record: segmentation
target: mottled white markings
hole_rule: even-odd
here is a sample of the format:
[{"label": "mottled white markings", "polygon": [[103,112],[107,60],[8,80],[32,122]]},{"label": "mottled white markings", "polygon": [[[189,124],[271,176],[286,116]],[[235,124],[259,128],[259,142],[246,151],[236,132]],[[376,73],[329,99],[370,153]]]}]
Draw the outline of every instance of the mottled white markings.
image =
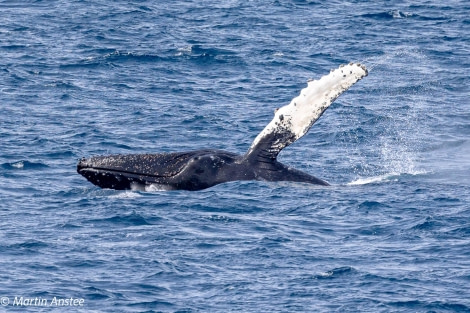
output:
[{"label": "mottled white markings", "polygon": [[291,100],[289,105],[284,106],[276,110],[274,118],[255,139],[251,146],[250,151],[253,150],[262,139],[275,133],[285,133],[289,132],[292,134],[287,141],[276,140],[271,147],[275,149],[281,150],[307,133],[310,128],[335,99],[355,83],[367,75],[367,70],[364,65],[351,63],[347,65],[342,65],[337,69],[332,71],[318,80],[309,80],[307,87],[301,90],[300,95]]}]

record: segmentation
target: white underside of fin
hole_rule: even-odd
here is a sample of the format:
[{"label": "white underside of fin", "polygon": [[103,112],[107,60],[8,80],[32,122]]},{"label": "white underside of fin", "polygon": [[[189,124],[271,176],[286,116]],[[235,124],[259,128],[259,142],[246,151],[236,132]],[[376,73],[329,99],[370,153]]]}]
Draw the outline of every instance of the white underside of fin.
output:
[{"label": "white underside of fin", "polygon": [[311,127],[327,108],[333,103],[336,98],[358,81],[368,74],[367,70],[364,65],[349,63],[351,64],[341,66],[337,69],[332,71],[318,80],[312,80],[308,82],[308,86],[300,91],[300,95],[296,97],[287,105],[282,107],[276,111],[273,119],[256,138],[252,144],[250,150],[254,149],[261,140],[272,133],[282,133],[289,132],[293,135],[288,142],[276,140],[271,147],[279,151],[306,134]]}]

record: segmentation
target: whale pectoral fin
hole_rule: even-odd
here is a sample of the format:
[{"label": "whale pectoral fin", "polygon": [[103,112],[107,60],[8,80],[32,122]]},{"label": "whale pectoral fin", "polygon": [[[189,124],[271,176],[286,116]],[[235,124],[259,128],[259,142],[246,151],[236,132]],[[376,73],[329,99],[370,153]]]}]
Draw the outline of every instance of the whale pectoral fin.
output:
[{"label": "whale pectoral fin", "polygon": [[284,106],[277,110],[273,119],[255,139],[246,155],[246,158],[259,161],[264,160],[275,160],[280,151],[306,134],[313,124],[334,101],[338,97],[358,81],[368,74],[367,70],[364,65],[350,63],[349,65],[341,66],[337,69],[324,76],[319,80],[313,80],[308,82],[308,86],[300,91],[300,95],[291,100],[289,105]]}]

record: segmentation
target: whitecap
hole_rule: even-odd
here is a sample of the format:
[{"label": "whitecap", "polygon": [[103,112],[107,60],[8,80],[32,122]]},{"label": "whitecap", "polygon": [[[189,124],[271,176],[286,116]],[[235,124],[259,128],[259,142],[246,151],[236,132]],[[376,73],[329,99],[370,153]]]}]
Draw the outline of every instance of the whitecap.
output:
[{"label": "whitecap", "polygon": [[187,54],[185,55],[190,54],[191,54],[193,48],[192,45],[190,45],[180,48],[177,49],[178,52],[174,55],[177,56],[181,56]]},{"label": "whitecap", "polygon": [[145,191],[150,192],[164,191],[168,191],[172,188],[166,185],[156,184],[145,185]]},{"label": "whitecap", "polygon": [[363,185],[383,182],[388,181],[398,181],[399,176],[409,175],[413,175],[411,176],[426,174],[427,172],[423,170],[412,170],[414,171],[399,173],[389,173],[375,176],[367,177],[361,177],[350,182],[345,185],[347,185],[351,186],[358,185]]},{"label": "whitecap", "polygon": [[129,190],[131,191],[118,192],[120,193],[113,194],[109,196],[110,198],[125,199],[130,199],[135,198],[143,196],[142,195],[135,191]]},{"label": "whitecap", "polygon": [[22,161],[17,161],[19,162],[11,163],[11,165],[12,167],[20,169],[24,168],[24,162]]},{"label": "whitecap", "polygon": [[383,175],[371,177],[366,177],[357,179],[351,182],[347,183],[347,185],[363,185],[368,184],[381,182],[385,181],[389,179],[390,175],[386,174],[387,175]]}]

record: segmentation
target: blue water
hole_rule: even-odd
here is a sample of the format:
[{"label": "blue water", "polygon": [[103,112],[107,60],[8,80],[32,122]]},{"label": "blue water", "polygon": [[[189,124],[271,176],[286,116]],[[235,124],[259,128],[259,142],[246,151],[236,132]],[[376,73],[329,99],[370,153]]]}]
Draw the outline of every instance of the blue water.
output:
[{"label": "blue water", "polygon": [[[470,312],[470,6],[467,1],[347,1],[165,1],[29,1],[0,1],[0,298],[0,311],[43,312]],[[281,161],[333,183],[329,188],[293,183],[231,182],[198,192],[127,192],[98,189],[75,172],[78,158],[101,154],[161,152],[211,148],[243,153],[272,117],[274,109],[288,103],[305,86],[308,78],[318,78],[340,65],[352,61],[363,62],[370,70],[369,75],[340,97],[305,136],[280,154]],[[53,297],[83,299],[82,305],[63,307],[52,306]],[[14,304],[16,296],[46,300],[48,306]]]}]

